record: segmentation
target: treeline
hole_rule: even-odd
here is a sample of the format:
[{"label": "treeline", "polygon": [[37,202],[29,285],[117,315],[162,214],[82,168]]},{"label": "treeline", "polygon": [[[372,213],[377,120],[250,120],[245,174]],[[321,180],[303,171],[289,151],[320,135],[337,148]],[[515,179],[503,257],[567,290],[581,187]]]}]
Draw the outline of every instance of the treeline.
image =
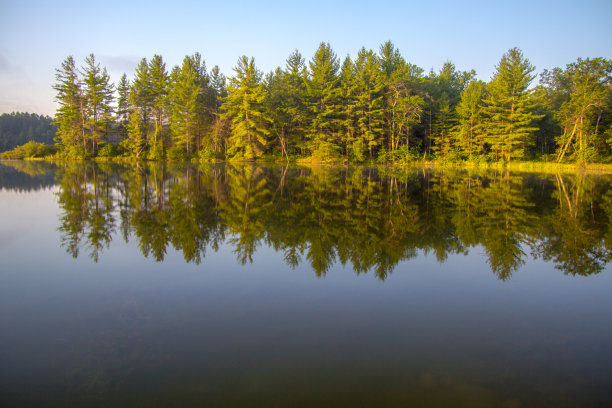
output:
[{"label": "treeline", "polygon": [[288,160],[404,162],[429,158],[445,161],[504,161],[537,159],[584,162],[609,160],[612,142],[611,87],[612,61],[603,58],[583,59],[543,73],[539,85],[534,86],[534,67],[518,48],[513,48],[503,55],[491,80],[487,83],[475,79],[475,71],[459,71],[448,61],[439,72],[427,72],[405,60],[391,42],[387,42],[376,52],[362,48],[355,59],[347,56],[342,62],[328,44],[322,43],[308,63],[297,50],[288,57],[285,66],[265,75],[255,66],[254,58],[240,57],[229,82],[216,66],[209,72],[200,55],[186,56],[181,65],[168,70],[161,56],[141,60],[131,81],[124,73],[115,89],[105,69],[90,55],[80,70],[72,57],[68,57],[57,71],[55,88],[60,106],[56,114],[59,154],[67,158],[120,155],[137,159],[227,159],[250,160],[270,156]]},{"label": "treeline", "polygon": [[9,114],[7,113],[0,115],[0,152],[8,151],[28,142],[34,142],[52,144],[56,134],[56,128],[52,123],[53,119],[47,116],[30,113],[13,112]]},{"label": "treeline", "polygon": [[[203,263],[207,254],[227,245],[241,264],[253,262],[260,247],[273,247],[291,268],[306,263],[318,275],[325,275],[337,263],[350,266],[357,273],[374,273],[383,280],[401,263],[424,253],[432,254],[442,263],[455,254],[467,254],[474,250],[485,257],[493,273],[505,281],[530,258],[547,260],[567,274],[588,275],[604,271],[612,258],[612,193],[609,176],[591,177],[582,174],[537,176],[499,171],[473,171],[469,172],[408,170],[391,167],[336,166],[307,168],[287,167],[270,168],[248,165],[188,165],[147,163],[121,167],[106,163],[61,163],[57,169],[59,217],[62,246],[75,258],[84,252],[96,262],[113,240],[135,241],[143,255],[161,262],[172,248],[182,253],[186,262]],[[11,162],[11,166],[34,173],[34,168],[46,173],[50,169],[37,162]],[[410,273],[408,265],[402,273]]]}]

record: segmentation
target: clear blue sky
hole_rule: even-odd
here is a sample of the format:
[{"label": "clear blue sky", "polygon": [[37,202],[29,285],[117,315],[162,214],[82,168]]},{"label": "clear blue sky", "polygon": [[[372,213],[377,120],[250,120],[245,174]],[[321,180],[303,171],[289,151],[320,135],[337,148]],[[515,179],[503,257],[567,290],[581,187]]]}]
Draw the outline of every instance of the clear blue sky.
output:
[{"label": "clear blue sky", "polygon": [[355,56],[362,46],[376,50],[385,40],[391,40],[407,60],[426,70],[439,70],[444,62],[450,60],[461,70],[476,69],[479,78],[488,81],[503,53],[517,45],[540,73],[544,68],[562,67],[580,57],[612,57],[612,1],[437,1],[303,1],[298,2],[278,1],[150,1],[146,2],[114,1],[19,1],[1,0],[0,8],[0,112],[26,111],[53,115],[56,108],[52,86],[55,80],[55,70],[68,55],[73,55],[80,66],[88,53],[94,53],[103,66],[107,67],[114,83],[124,71],[130,76],[140,58],[161,54],[169,69],[180,62],[185,55],[200,51],[209,68],[217,64],[228,77],[240,55],[254,56],[258,67],[265,72],[284,65],[288,55],[297,48],[308,61],[321,41],[329,42],[340,58]]}]

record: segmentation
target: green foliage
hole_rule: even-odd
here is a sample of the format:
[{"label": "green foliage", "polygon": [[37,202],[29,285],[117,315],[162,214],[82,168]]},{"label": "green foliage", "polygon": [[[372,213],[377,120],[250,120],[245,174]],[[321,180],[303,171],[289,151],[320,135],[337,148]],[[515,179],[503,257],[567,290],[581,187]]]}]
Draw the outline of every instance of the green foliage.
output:
[{"label": "green foliage", "polygon": [[527,147],[534,144],[534,134],[537,128],[533,127],[533,122],[541,116],[535,114],[534,110],[537,100],[537,96],[534,89],[529,88],[531,82],[535,77],[532,73],[536,68],[523,55],[519,48],[513,48],[504,55],[496,68],[496,73],[487,88],[487,96],[484,102],[484,113],[486,117],[485,140],[489,145],[495,158],[506,161],[525,157]]},{"label": "green foliage", "polygon": [[264,101],[266,97],[262,82],[262,73],[256,68],[253,57],[249,60],[246,56],[242,56],[234,69],[236,76],[231,79],[227,95],[221,107],[222,117],[230,121],[232,132],[228,141],[229,145],[228,152],[231,157],[239,159],[251,160],[262,156],[268,144],[270,132],[268,125],[271,121],[265,108]]},{"label": "green foliage", "polygon": [[384,83],[379,60],[373,51],[362,48],[359,52],[354,68],[356,88],[355,91],[355,105],[357,117],[357,130],[356,141],[353,145],[356,157],[362,157],[363,153],[367,152],[371,159],[374,155],[374,149],[382,143],[384,127],[383,93]]},{"label": "green foliage", "polygon": [[[85,138],[91,141],[91,152],[95,154],[97,147],[100,142],[106,141],[112,116],[112,108],[111,104],[114,98],[114,87],[110,82],[110,78],[105,68],[101,69],[92,53],[85,60],[86,64],[82,71],[83,79],[83,91],[82,108],[84,111]],[[85,144],[89,150],[88,144]]]},{"label": "green foliage", "polygon": [[172,84],[169,95],[170,105],[172,113],[172,121],[171,126],[174,145],[173,149],[175,150],[179,148],[183,150],[188,157],[195,149],[195,145],[197,129],[198,109],[198,95],[200,92],[200,85],[197,80],[199,65],[199,61],[194,57],[185,57],[182,65],[180,69],[176,68],[171,72]]},{"label": "green foliage", "polygon": [[185,149],[181,146],[174,146],[170,148],[169,148],[167,152],[167,159],[171,161],[184,161],[188,159],[188,155],[186,153]]},{"label": "green foliage", "polygon": [[467,158],[471,161],[473,157],[482,154],[484,147],[484,117],[482,104],[485,97],[486,87],[485,83],[481,81],[473,81],[461,93],[461,99],[456,109],[458,119],[458,123],[454,131],[454,136],[456,141],[456,145]]},{"label": "green foliage", "polygon": [[556,91],[557,102],[561,101],[555,116],[562,128],[563,132],[556,140],[559,147],[557,153],[557,160],[562,161],[566,155],[579,162],[589,162],[598,156],[608,152],[606,133],[609,129],[610,120],[601,121],[605,114],[610,112],[612,98],[610,89],[612,70],[612,61],[601,58],[589,59],[584,60],[579,58],[575,63],[568,64],[565,70],[557,69],[552,72],[545,72],[544,81]]},{"label": "green foliage", "polygon": [[51,155],[55,154],[56,150],[54,146],[43,143],[39,143],[34,141],[30,141],[20,146],[15,147],[13,150],[7,151],[0,154],[0,158],[5,159],[15,159],[36,158],[40,158]]},{"label": "green foliage", "polygon": [[69,55],[62,63],[60,68],[56,70],[56,82],[53,87],[57,93],[55,99],[58,103],[60,107],[56,110],[54,125],[57,125],[57,141],[61,151],[70,151],[75,146],[81,144],[85,145],[84,129],[83,95],[77,69],[73,57]]},{"label": "green foliage", "polygon": [[53,119],[46,116],[30,113],[13,112],[9,114],[5,113],[0,115],[0,152],[6,151],[31,141],[52,144],[56,134],[57,127],[52,124]]},{"label": "green foliage", "polygon": [[[264,76],[255,66],[253,58],[241,57],[227,86],[225,77],[216,65],[209,73],[200,54],[185,57],[181,66],[173,67],[169,75],[161,55],[141,60],[131,81],[123,74],[116,89],[117,99],[105,68],[100,67],[92,53],[79,72],[71,56],[56,71],[56,99],[59,105],[54,121],[57,126],[57,144],[60,158],[81,158],[124,154],[136,160],[165,160],[168,148],[184,149],[184,157],[219,158],[246,160],[280,157],[285,161],[337,162],[342,161],[411,162],[429,157],[442,162],[454,162],[461,159],[476,163],[495,161],[506,163],[527,158],[545,160],[556,150],[556,160],[577,162],[610,161],[612,150],[612,93],[610,89],[611,61],[601,58],[582,60],[542,73],[541,86],[533,88],[534,68],[518,48],[513,48],[503,55],[490,82],[475,81],[475,71],[458,71],[450,61],[424,77],[422,69],[406,61],[391,42],[381,44],[378,54],[361,47],[355,60],[347,56],[341,64],[329,43],[321,43],[308,64],[297,50],[288,57],[284,69],[278,68]],[[18,136],[20,144],[34,139],[40,128],[34,126],[21,129]],[[6,129],[0,119],[0,148]],[[110,144],[122,147],[99,152],[99,148]]]},{"label": "green foliage", "polygon": [[321,43],[313,58],[309,63],[310,73],[307,90],[307,103],[310,113],[310,124],[306,134],[308,148],[314,160],[325,161],[335,158],[339,150],[339,136],[337,132],[338,119],[336,113],[337,109],[336,90],[339,84],[338,72],[339,68],[338,58],[328,43]]}]

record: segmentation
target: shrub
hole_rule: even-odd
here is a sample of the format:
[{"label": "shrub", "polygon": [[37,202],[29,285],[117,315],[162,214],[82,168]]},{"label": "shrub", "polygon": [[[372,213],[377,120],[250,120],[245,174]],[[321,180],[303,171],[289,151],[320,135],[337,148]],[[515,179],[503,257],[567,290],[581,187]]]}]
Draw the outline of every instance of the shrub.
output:
[{"label": "shrub", "polygon": [[187,160],[187,155],[183,147],[177,146],[175,146],[170,148],[167,151],[167,159],[171,161],[183,161]]}]

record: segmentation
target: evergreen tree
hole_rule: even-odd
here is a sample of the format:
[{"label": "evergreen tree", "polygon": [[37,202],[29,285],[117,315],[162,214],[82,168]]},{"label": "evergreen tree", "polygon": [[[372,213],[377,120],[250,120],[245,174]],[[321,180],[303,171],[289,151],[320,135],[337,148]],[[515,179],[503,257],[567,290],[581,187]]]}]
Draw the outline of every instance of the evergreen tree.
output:
[{"label": "evergreen tree", "polygon": [[326,160],[335,155],[339,148],[337,135],[336,102],[336,89],[338,85],[338,73],[339,65],[337,56],[329,44],[321,43],[309,65],[310,69],[310,80],[308,84],[308,104],[311,116],[310,124],[307,135],[309,148],[313,156]]},{"label": "evergreen tree", "polygon": [[224,151],[227,137],[229,130],[229,124],[227,119],[223,119],[220,114],[220,110],[223,99],[227,97],[226,80],[225,76],[220,71],[219,66],[214,66],[210,75],[210,88],[213,90],[214,100],[213,112],[214,116],[211,133],[211,145],[212,153],[215,155]]},{"label": "evergreen tree", "polygon": [[207,71],[205,62],[199,53],[196,53],[191,56],[192,64],[195,69],[195,76],[194,80],[198,87],[198,91],[196,99],[196,118],[193,137],[193,151],[199,151],[204,144],[208,148],[211,143],[208,137],[210,133],[212,125],[214,121],[214,114],[217,103],[215,94],[215,90],[211,86],[211,81]]},{"label": "evergreen tree", "polygon": [[431,112],[430,138],[434,143],[431,149],[443,158],[455,147],[453,130],[457,123],[456,111],[456,107],[460,100],[461,93],[475,75],[475,71],[457,71],[453,63],[446,61],[437,75],[432,72],[429,79],[430,80]]},{"label": "evergreen tree", "polygon": [[387,41],[380,48],[379,56],[384,82],[384,109],[386,146],[389,151],[397,150],[401,141],[405,140],[406,146],[410,148],[410,134],[413,128],[421,118],[424,102],[422,96],[418,95],[416,86],[421,80],[422,70],[415,66],[406,62],[391,42]]},{"label": "evergreen tree", "polygon": [[264,89],[267,96],[265,100],[266,110],[271,120],[271,129],[272,133],[276,138],[281,155],[289,160],[288,147],[288,135],[291,123],[291,118],[289,112],[289,95],[286,77],[281,69],[277,68],[274,72],[269,73],[266,77],[265,82]]},{"label": "evergreen tree", "polygon": [[153,140],[150,153],[152,158],[159,158],[163,156],[164,150],[164,133],[163,135],[164,124],[167,114],[169,78],[165,63],[160,55],[154,55],[148,65],[148,73],[147,78],[149,85],[149,97],[151,109],[151,114],[155,123],[153,135]]},{"label": "evergreen tree", "polygon": [[62,151],[68,155],[72,155],[74,151],[73,147],[85,142],[84,133],[84,129],[82,121],[82,91],[77,69],[73,57],[69,56],[63,62],[60,69],[56,69],[56,82],[53,87],[57,93],[55,99],[60,105],[56,113],[54,124],[57,126],[58,142]]},{"label": "evergreen tree", "polygon": [[117,130],[122,141],[127,137],[127,127],[129,120],[131,108],[129,102],[130,83],[125,72],[121,77],[117,87],[117,94],[118,94],[115,120],[118,127]]},{"label": "evergreen tree", "polygon": [[356,142],[363,148],[362,152],[358,152],[358,149],[354,149],[358,160],[362,158],[361,156],[366,150],[369,154],[369,158],[373,158],[373,149],[380,144],[382,140],[384,127],[383,92],[384,83],[379,66],[379,62],[373,51],[363,48],[359,51],[355,66],[356,92],[356,107],[359,113],[357,123],[359,133]]},{"label": "evergreen tree", "polygon": [[536,101],[534,90],[528,87],[536,75],[531,75],[535,68],[523,55],[519,48],[512,48],[504,55],[496,68],[496,72],[487,89],[488,96],[485,98],[484,111],[487,119],[486,124],[486,139],[496,158],[506,161],[516,158],[523,158],[527,147],[533,144],[533,134],[538,129],[532,126],[533,121],[541,117],[533,113]]},{"label": "evergreen tree", "polygon": [[175,67],[171,73],[172,83],[169,95],[170,107],[172,112],[171,121],[172,138],[176,149],[177,155],[184,153],[188,156],[195,151],[195,143],[198,124],[198,96],[200,92],[200,84],[198,81],[199,61],[192,57],[186,56],[183,61],[181,68]]},{"label": "evergreen tree", "polygon": [[356,99],[357,85],[355,75],[355,67],[350,57],[348,55],[343,63],[340,74],[340,84],[337,90],[337,102],[340,131],[340,140],[344,148],[344,155],[348,159],[363,161],[363,155],[364,147],[362,141],[356,142],[356,135],[358,130],[357,119],[357,97]]},{"label": "evergreen tree", "polygon": [[95,155],[99,142],[104,142],[109,131],[109,126],[112,120],[112,109],[111,105],[114,98],[114,86],[110,81],[106,68],[101,69],[99,63],[96,62],[94,54],[90,54],[85,60],[85,65],[82,70],[83,80],[83,90],[82,107],[84,110],[84,124],[86,128],[86,136],[91,142],[91,152]]},{"label": "evergreen tree", "polygon": [[249,160],[259,157],[265,152],[270,132],[267,126],[270,120],[265,110],[264,102],[266,95],[263,88],[261,72],[256,68],[253,57],[249,60],[246,56],[242,56],[234,69],[236,75],[231,78],[227,97],[222,104],[222,117],[231,121],[231,128],[232,132],[229,141],[228,153],[234,157]]},{"label": "evergreen tree", "polygon": [[475,81],[470,83],[466,89],[461,93],[461,100],[457,106],[456,110],[458,119],[458,124],[455,130],[455,137],[457,146],[466,157],[471,161],[474,157],[482,152],[483,146],[483,131],[484,121],[482,103],[485,93],[486,84],[481,81]]},{"label": "evergreen tree", "polygon": [[305,61],[301,54],[296,50],[287,58],[285,69],[283,73],[286,98],[286,112],[288,120],[288,127],[285,135],[288,151],[291,146],[299,147],[303,155],[304,152],[305,135],[307,130],[309,118],[306,104],[307,94],[307,71]]},{"label": "evergreen tree", "polygon": [[143,58],[136,69],[135,76],[131,86],[129,97],[129,103],[132,108],[128,125],[128,147],[133,157],[138,158],[143,158],[148,147],[149,131],[151,116],[152,102],[150,90],[151,86],[149,72],[149,67],[146,59]]}]

